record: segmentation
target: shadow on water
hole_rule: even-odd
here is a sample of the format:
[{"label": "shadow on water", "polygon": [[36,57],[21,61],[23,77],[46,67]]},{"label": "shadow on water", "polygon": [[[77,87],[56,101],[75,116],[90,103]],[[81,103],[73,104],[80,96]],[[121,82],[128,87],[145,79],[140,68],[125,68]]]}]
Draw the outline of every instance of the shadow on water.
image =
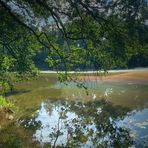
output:
[{"label": "shadow on water", "polygon": [[15,95],[20,95],[31,92],[31,90],[16,90],[18,91],[14,90],[13,91],[6,93],[5,96],[8,97]]},{"label": "shadow on water", "polygon": [[37,110],[35,115],[31,117],[26,119],[22,118],[17,120],[17,123],[13,123],[4,129],[0,131],[0,139],[2,139],[1,145],[9,147],[13,145],[16,147],[69,147],[113,147],[118,148],[123,147],[129,147],[133,145],[140,146],[144,147],[148,143],[144,143],[142,140],[137,143],[135,141],[135,137],[131,133],[129,128],[124,127],[127,123],[125,120],[130,117],[131,113],[133,116],[134,112],[127,107],[123,107],[118,105],[114,105],[111,103],[104,100],[96,100],[83,103],[78,101],[69,101],[59,100],[55,101],[47,100],[42,102],[40,108]]}]

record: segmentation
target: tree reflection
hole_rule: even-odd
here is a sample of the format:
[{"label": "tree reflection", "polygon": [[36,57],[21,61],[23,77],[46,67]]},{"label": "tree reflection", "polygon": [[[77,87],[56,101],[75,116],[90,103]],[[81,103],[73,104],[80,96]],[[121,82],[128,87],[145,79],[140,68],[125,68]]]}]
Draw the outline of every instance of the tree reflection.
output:
[{"label": "tree reflection", "polygon": [[[48,101],[42,105],[41,109],[36,120],[41,122],[42,126],[38,129],[36,131],[34,135],[34,139],[35,139],[44,145],[48,146],[57,147],[95,147],[128,147],[133,143],[128,131],[118,126],[118,120],[124,118],[129,110],[128,108],[123,107],[119,106],[115,106],[108,102],[102,100],[100,101],[95,101],[84,103],[80,102],[58,101],[54,102]],[[45,120],[49,120],[49,122],[45,124]],[[48,133],[48,139],[47,136],[47,131]]]}]

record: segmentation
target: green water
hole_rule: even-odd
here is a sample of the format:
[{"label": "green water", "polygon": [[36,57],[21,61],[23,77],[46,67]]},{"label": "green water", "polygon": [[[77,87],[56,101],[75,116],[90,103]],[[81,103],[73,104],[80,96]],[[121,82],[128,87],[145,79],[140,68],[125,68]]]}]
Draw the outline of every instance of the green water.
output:
[{"label": "green water", "polygon": [[16,85],[14,91],[6,95],[8,99],[15,104],[16,108],[13,120],[9,120],[2,116],[0,122],[0,148],[19,147],[27,148],[38,147],[77,147],[90,147],[94,148],[98,147],[105,148],[112,147],[118,148],[122,147],[125,148],[133,146],[138,148],[141,147],[148,147],[148,85],[125,83],[93,81],[86,81],[85,84],[89,90],[87,95],[86,90],[76,87],[75,83],[70,83],[67,85],[59,83],[55,75],[48,74],[46,75],[42,75],[39,79],[25,82]]}]

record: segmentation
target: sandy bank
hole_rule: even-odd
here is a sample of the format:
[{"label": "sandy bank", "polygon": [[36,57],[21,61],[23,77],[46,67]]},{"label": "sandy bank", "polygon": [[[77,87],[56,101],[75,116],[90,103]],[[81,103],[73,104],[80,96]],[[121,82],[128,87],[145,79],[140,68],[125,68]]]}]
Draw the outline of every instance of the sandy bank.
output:
[{"label": "sandy bank", "polygon": [[147,84],[148,86],[148,71],[130,71],[132,72],[117,73],[105,76],[88,76],[90,75],[86,76],[84,76],[78,77],[82,80],[95,80],[99,81],[112,82],[119,82],[124,81],[126,83],[134,83],[143,84]]},{"label": "sandy bank", "polygon": [[[88,80],[92,81],[91,80],[103,81],[108,82],[122,82],[124,81],[126,83],[133,83],[144,84],[148,85],[148,68],[134,68],[136,69],[119,70],[111,70],[107,71],[110,73],[106,76],[94,76],[96,72],[94,71],[79,71],[81,72],[70,71],[66,72],[70,74],[75,74],[75,73],[82,75],[77,77],[77,79],[78,79],[86,81]],[[41,73],[48,74],[56,73],[56,71],[40,71]],[[60,71],[60,73],[64,73],[64,71]],[[84,76],[82,76],[83,75],[84,73]]]}]

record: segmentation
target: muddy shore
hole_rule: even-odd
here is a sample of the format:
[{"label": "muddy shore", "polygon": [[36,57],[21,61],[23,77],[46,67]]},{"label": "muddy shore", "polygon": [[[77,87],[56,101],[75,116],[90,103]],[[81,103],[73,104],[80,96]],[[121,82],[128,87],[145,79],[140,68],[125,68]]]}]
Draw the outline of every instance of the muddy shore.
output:
[{"label": "muddy shore", "polygon": [[94,80],[108,82],[119,82],[124,81],[126,83],[133,83],[144,84],[148,85],[148,71],[134,71],[129,72],[117,73],[111,74],[109,73],[108,75],[104,76],[88,76],[90,75],[85,76],[81,76],[78,78],[85,81],[87,80],[91,80],[89,81]]}]

